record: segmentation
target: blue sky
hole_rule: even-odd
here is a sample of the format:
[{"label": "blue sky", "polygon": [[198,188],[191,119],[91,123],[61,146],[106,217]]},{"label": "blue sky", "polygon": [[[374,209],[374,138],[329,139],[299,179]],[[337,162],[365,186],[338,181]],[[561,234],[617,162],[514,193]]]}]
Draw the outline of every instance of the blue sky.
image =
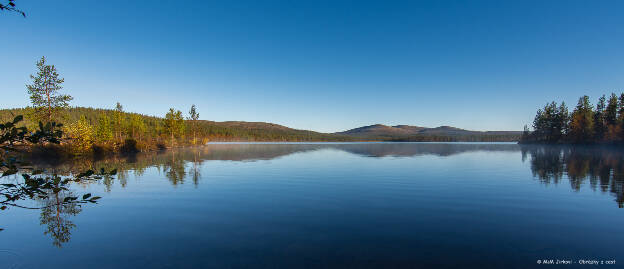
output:
[{"label": "blue sky", "polygon": [[572,107],[580,95],[589,94],[593,102],[603,93],[620,92],[624,87],[624,28],[622,24],[624,1],[257,1],[111,1],[16,1],[27,17],[6,13],[0,14],[0,74],[1,108],[28,106],[25,84],[35,69],[35,62],[44,54],[65,78],[65,92],[75,97],[71,105],[112,108],[118,100],[129,111],[161,116],[171,107],[187,112],[192,104],[197,104],[202,119],[219,121],[232,120],[272,122],[296,128],[330,132],[378,123],[391,125],[406,124],[431,127],[447,125],[476,130],[520,130],[532,121],[536,109],[551,100],[565,101]]}]

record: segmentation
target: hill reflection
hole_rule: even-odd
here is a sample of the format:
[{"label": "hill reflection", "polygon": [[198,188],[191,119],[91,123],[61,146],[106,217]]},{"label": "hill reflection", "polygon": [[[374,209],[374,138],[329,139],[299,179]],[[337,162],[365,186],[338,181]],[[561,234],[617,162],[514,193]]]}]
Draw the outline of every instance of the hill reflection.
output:
[{"label": "hill reflection", "polygon": [[[142,153],[128,156],[116,156],[100,159],[79,159],[63,162],[55,162],[55,160],[34,160],[33,164],[38,168],[44,168],[48,171],[64,175],[79,171],[96,168],[114,168],[121,172],[132,170],[131,172],[137,175],[142,175],[145,169],[149,167],[163,167],[165,172],[177,181],[185,176],[185,173],[172,171],[184,166],[184,163],[189,162],[196,164],[211,160],[242,161],[270,160],[293,154],[323,150],[337,150],[368,157],[409,157],[427,155],[447,156],[476,151],[507,151],[511,152],[520,150],[517,144],[495,144],[429,143],[330,143],[304,144],[293,144],[211,144],[201,147],[178,149],[167,151]],[[123,174],[119,178],[123,180]]]},{"label": "hill reflection", "polygon": [[[79,159],[61,163],[33,162],[36,169],[44,168],[48,172],[66,175],[90,169],[118,169],[117,179],[108,176],[100,181],[109,193],[115,183],[125,188],[131,175],[140,177],[150,168],[156,168],[175,187],[189,180],[196,186],[200,183],[202,163],[209,161],[247,161],[270,160],[298,153],[328,150],[344,152],[360,156],[376,158],[387,157],[409,157],[429,155],[446,156],[474,152],[507,152],[521,155],[523,162],[529,162],[533,177],[543,184],[555,184],[568,183],[573,190],[578,191],[586,184],[593,190],[614,196],[618,207],[624,207],[624,152],[620,149],[600,147],[580,147],[552,146],[504,144],[418,143],[352,143],[342,144],[320,143],[318,144],[211,144],[201,147],[178,149],[168,151],[143,153],[129,156],[116,156],[97,160],[91,159]],[[74,208],[54,206],[53,202],[64,197],[54,197],[51,205],[41,212],[41,224],[46,226],[45,233],[53,237],[53,244],[59,247],[70,239],[71,231],[75,226],[70,219],[81,212],[81,208]]]},{"label": "hill reflection", "polygon": [[[499,144],[425,143],[334,143],[294,144],[211,144],[201,147],[178,149],[169,151],[144,153],[128,156],[117,156],[98,160],[90,159],[82,159],[59,163],[34,162],[36,168],[43,168],[61,175],[65,175],[89,169],[119,169],[117,179],[122,187],[126,186],[128,175],[142,176],[148,167],[157,167],[174,186],[183,183],[189,178],[197,185],[201,176],[199,167],[206,161],[220,160],[225,161],[247,161],[270,160],[298,153],[326,150],[335,150],[368,157],[410,157],[426,155],[447,156],[477,151],[490,152],[521,152],[523,161],[530,161],[532,175],[545,184],[559,184],[566,177],[572,189],[578,191],[586,181],[592,189],[613,194],[619,207],[624,207],[624,151],[618,148],[613,148],[590,146],[562,146]],[[109,192],[114,180],[109,178],[103,181]]]},{"label": "hill reflection", "polygon": [[[206,146],[159,152],[144,153],[128,156],[116,156],[97,160],[91,159],[80,159],[62,163],[34,162],[35,168],[44,168],[48,171],[63,175],[91,169],[119,169],[117,179],[122,187],[126,186],[128,175],[142,176],[148,167],[157,167],[174,186],[184,183],[188,176],[196,185],[201,177],[200,168],[203,162],[216,160],[227,161],[247,161],[270,160],[298,153],[326,150],[336,150],[367,157],[410,157],[427,155],[446,156],[479,151],[488,152],[521,152],[523,161],[529,160],[533,176],[545,184],[560,184],[566,177],[572,189],[578,191],[586,181],[592,189],[613,194],[619,206],[624,208],[624,151],[618,148],[599,147],[530,145],[500,144],[421,143],[320,143],[316,144],[210,144]],[[102,181],[109,191],[114,179],[109,178]]]}]

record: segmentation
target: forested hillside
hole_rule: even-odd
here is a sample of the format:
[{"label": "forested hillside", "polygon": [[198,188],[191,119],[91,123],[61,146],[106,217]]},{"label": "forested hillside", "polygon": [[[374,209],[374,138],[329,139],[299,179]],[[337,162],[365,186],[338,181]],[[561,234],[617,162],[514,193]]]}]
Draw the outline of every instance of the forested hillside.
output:
[{"label": "forested hillside", "polygon": [[378,141],[416,142],[507,142],[518,141],[521,135],[521,131],[473,131],[447,126],[443,126],[432,128],[404,125],[388,126],[379,124],[366,126],[353,129],[342,132],[336,133],[355,137],[360,139]]},{"label": "forested hillside", "polygon": [[[335,142],[346,141],[384,141],[407,142],[503,142],[518,141],[521,132],[511,131],[492,131],[486,132],[472,131],[446,126],[431,128],[403,125],[395,126],[375,125],[362,127],[338,133],[323,133],[305,130],[294,129],[273,123],[234,121],[219,122],[202,120],[184,120],[184,127],[182,132],[175,135],[172,143],[166,124],[166,119],[157,117],[108,109],[77,107],[69,107],[61,116],[61,122],[67,126],[88,125],[87,129],[93,129],[94,143],[120,142],[128,138],[136,139],[143,146],[161,144],[168,147],[171,143],[186,144],[193,144],[193,132],[195,132],[195,144],[213,141],[331,141]],[[16,109],[0,109],[0,120],[4,122],[12,119],[13,115],[30,115],[32,108],[20,108]],[[27,116],[24,122],[29,129],[33,129],[37,126],[34,121]]]},{"label": "forested hillside", "polygon": [[73,97],[62,92],[64,80],[54,65],[48,63],[46,57],[41,57],[36,63],[36,73],[32,74],[26,88],[30,101],[30,106],[26,108],[0,109],[0,122],[11,126],[18,122],[20,127],[27,127],[22,131],[33,132],[40,130],[59,133],[60,145],[38,145],[43,149],[48,150],[53,147],[53,152],[61,151],[71,155],[121,151],[132,152],[188,145],[201,145],[211,141],[290,141],[294,142],[309,141],[460,141],[516,141],[519,134],[512,132],[503,133],[477,132],[446,126],[431,128],[405,125],[387,126],[378,124],[359,128],[339,133],[322,133],[311,131],[294,129],[272,123],[235,121],[219,122],[200,120],[198,108],[193,104],[186,113],[170,107],[164,118],[134,113],[125,112],[122,104],[117,103],[114,109],[91,108],[70,106],[70,102],[75,101]]},{"label": "forested hillside", "polygon": [[[69,107],[61,116],[59,121],[68,128],[77,124],[88,125],[87,129],[93,129],[94,142],[104,143],[112,141],[122,141],[128,138],[132,138],[141,141],[153,143],[162,143],[166,145],[171,142],[170,134],[167,130],[166,119],[157,117],[108,109],[77,107]],[[344,135],[328,134],[311,131],[294,129],[271,123],[234,121],[220,122],[185,119],[183,130],[179,133],[174,135],[174,142],[192,145],[193,135],[195,131],[196,144],[212,141],[351,141],[355,139]],[[17,109],[0,109],[0,121],[5,122],[10,120],[16,115],[26,115],[25,126],[33,130],[36,126],[35,122],[30,116],[32,108],[19,108]]]}]

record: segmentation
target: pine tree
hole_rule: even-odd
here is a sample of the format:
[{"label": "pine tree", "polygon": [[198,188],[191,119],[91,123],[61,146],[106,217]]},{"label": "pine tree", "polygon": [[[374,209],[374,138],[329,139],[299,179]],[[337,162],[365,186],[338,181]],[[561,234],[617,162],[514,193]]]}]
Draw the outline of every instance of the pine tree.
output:
[{"label": "pine tree", "polygon": [[114,125],[115,137],[117,141],[121,141],[123,138],[122,136],[123,128],[125,120],[125,116],[123,112],[123,106],[118,102],[117,101],[116,106],[116,107],[114,111],[113,118]]},{"label": "pine tree", "polygon": [[615,140],[624,141],[624,93],[621,93],[618,104],[618,109],[617,124],[619,131],[617,135],[618,138]]},{"label": "pine tree", "polygon": [[545,131],[547,127],[546,126],[546,118],[543,110],[542,109],[538,109],[538,110],[532,124],[533,130],[533,135],[536,141],[540,141],[544,140]]},{"label": "pine tree", "polygon": [[565,103],[566,102],[562,102],[560,106],[559,105],[557,120],[558,118],[558,123],[560,127],[560,131],[561,135],[560,135],[559,139],[561,139],[567,135],[569,131],[569,123],[570,117],[568,109]]},{"label": "pine tree", "polygon": [[196,135],[197,125],[197,121],[199,118],[199,114],[196,110],[196,106],[193,104],[189,112],[190,117],[188,118],[191,122],[192,123],[191,127],[193,134],[193,145],[197,144],[196,143]]},{"label": "pine tree", "polygon": [[536,142],[548,142],[552,143],[559,142],[567,131],[567,121],[568,115],[567,108],[563,102],[558,108],[556,101],[545,105],[543,109],[538,110],[535,118],[533,124],[534,131],[532,135]]},{"label": "pine tree", "polygon": [[96,139],[99,142],[103,143],[110,142],[113,138],[113,132],[110,121],[109,117],[105,114],[102,114],[99,118],[95,133]]},{"label": "pine tree", "polygon": [[612,93],[608,101],[608,103],[605,110],[605,122],[608,126],[615,125],[617,124],[618,108],[618,100],[617,96],[613,93]]},{"label": "pine tree", "polygon": [[592,107],[589,100],[589,97],[585,95],[579,99],[578,103],[576,107],[571,116],[570,129],[569,135],[572,141],[578,143],[584,143],[591,142],[594,136],[593,132],[594,128]]},{"label": "pine tree", "polygon": [[133,114],[132,113],[130,122],[131,134],[134,139],[140,139],[141,134],[145,132],[146,128],[145,122],[144,122],[142,117],[138,114]]},{"label": "pine tree", "polygon": [[600,97],[598,102],[596,106],[596,109],[593,115],[594,127],[594,133],[595,137],[594,141],[602,141],[607,131],[607,126],[605,122],[605,115],[606,103],[605,95],[604,95]]},{"label": "pine tree", "polygon": [[175,137],[183,134],[185,128],[184,119],[181,111],[177,110],[177,111],[172,108],[171,107],[169,111],[166,115],[164,123],[165,130],[171,135],[171,145],[173,146],[175,143]]},{"label": "pine tree", "polygon": [[620,132],[620,127],[618,124],[618,99],[616,95],[612,93],[608,101],[607,106],[605,110],[604,119],[606,126],[606,130],[607,130],[605,135],[604,140],[608,142],[616,142],[618,135]]},{"label": "pine tree", "polygon": [[32,84],[26,85],[33,109],[32,117],[35,121],[48,122],[58,121],[58,113],[63,109],[68,108],[68,102],[72,100],[72,96],[59,94],[59,92],[62,88],[63,78],[59,78],[59,75],[54,65],[46,65],[46,60],[43,56],[36,64],[38,71],[36,76],[30,74],[30,78],[33,80]]}]

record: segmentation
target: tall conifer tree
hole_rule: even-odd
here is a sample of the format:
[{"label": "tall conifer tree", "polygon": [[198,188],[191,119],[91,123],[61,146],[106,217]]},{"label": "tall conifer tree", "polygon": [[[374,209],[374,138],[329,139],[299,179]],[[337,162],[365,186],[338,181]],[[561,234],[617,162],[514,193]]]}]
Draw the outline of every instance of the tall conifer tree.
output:
[{"label": "tall conifer tree", "polygon": [[594,135],[593,131],[594,129],[594,120],[592,108],[589,97],[585,95],[579,99],[578,103],[575,109],[572,114],[571,118],[570,127],[570,137],[573,142],[580,143],[584,143],[591,142]]},{"label": "tall conifer tree", "polygon": [[597,103],[595,112],[593,113],[594,129],[594,133],[595,137],[594,141],[602,141],[604,138],[605,133],[606,135],[607,127],[605,122],[605,118],[606,100],[605,95],[604,95],[599,98],[599,99],[598,103]]},{"label": "tall conifer tree", "polygon": [[33,109],[32,117],[35,121],[48,122],[59,121],[58,114],[62,109],[68,108],[68,102],[72,100],[72,96],[60,94],[59,92],[62,88],[62,84],[65,80],[59,77],[57,70],[54,65],[47,65],[45,57],[42,57],[36,64],[38,70],[36,75],[29,75],[32,80],[32,84],[26,85],[30,98]]},{"label": "tall conifer tree", "polygon": [[196,137],[197,125],[197,121],[199,118],[199,114],[196,109],[196,107],[193,103],[189,112],[189,119],[191,122],[191,127],[193,134],[193,143],[195,146],[196,142]]}]

